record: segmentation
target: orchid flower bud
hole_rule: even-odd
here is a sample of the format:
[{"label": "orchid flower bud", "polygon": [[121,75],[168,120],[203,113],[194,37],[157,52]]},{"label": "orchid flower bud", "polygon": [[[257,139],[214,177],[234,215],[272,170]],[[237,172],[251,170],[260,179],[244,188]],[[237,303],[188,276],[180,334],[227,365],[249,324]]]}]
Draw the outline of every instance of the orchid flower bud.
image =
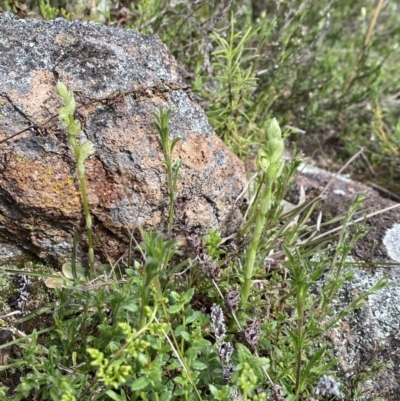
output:
[{"label": "orchid flower bud", "polygon": [[75,111],[76,104],[75,101],[72,91],[68,91],[67,87],[60,81],[58,81],[56,89],[58,94],[63,100],[65,105],[63,108],[68,114],[72,115]]},{"label": "orchid flower bud", "polygon": [[58,81],[56,86],[57,94],[64,99],[68,96],[68,92],[69,92],[66,86],[60,81]]},{"label": "orchid flower bud", "polygon": [[281,159],[276,162],[270,165],[270,166],[267,172],[267,182],[273,182],[281,175],[284,165],[284,161],[285,160]]},{"label": "orchid flower bud", "polygon": [[91,141],[87,141],[81,145],[79,152],[79,161],[82,162],[89,156],[95,154],[95,149],[94,145]]},{"label": "orchid flower bud", "polygon": [[72,116],[69,118],[72,120],[68,126],[68,134],[69,136],[73,136],[75,137],[81,133],[81,125],[79,120],[74,120]]},{"label": "orchid flower bud", "polygon": [[258,151],[257,160],[256,158],[257,167],[262,170],[266,173],[271,163],[269,155],[267,151],[263,149],[260,148]]},{"label": "orchid flower bud", "polygon": [[284,150],[284,140],[275,138],[267,141],[267,151],[270,157],[271,161],[271,163],[274,163],[280,160]]},{"label": "orchid flower bud", "polygon": [[274,139],[281,139],[282,137],[282,135],[281,130],[279,124],[276,119],[277,118],[273,118],[270,123],[267,129],[267,139],[268,141]]}]

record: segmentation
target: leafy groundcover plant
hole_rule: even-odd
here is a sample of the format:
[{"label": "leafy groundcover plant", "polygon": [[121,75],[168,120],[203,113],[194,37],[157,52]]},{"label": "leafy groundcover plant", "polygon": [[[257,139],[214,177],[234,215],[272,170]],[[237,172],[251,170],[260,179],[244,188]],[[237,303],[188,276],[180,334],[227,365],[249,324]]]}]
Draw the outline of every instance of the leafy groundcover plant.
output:
[{"label": "leafy groundcover plant", "polygon": [[[289,400],[341,399],[347,391],[335,377],[335,362],[323,335],[344,316],[359,306],[365,297],[385,284],[381,282],[342,311],[334,311],[331,304],[342,285],[352,275],[347,256],[360,235],[357,228],[351,237],[347,225],[363,201],[358,196],[345,217],[333,246],[315,236],[316,228],[308,221],[316,201],[301,205],[286,215],[281,204],[299,162],[298,156],[285,164],[282,158],[283,146],[282,132],[276,120],[272,119],[266,127],[265,142],[260,145],[257,158],[259,172],[252,187],[245,222],[240,232],[230,238],[221,238],[216,230],[202,237],[196,228],[189,226],[176,204],[176,182],[179,178],[179,161],[173,166],[171,160],[174,144],[168,144],[168,124],[170,112],[161,110],[154,120],[164,150],[170,195],[170,221],[168,234],[142,231],[142,243],[133,240],[127,264],[94,267],[89,235],[89,265],[87,270],[76,264],[74,258],[63,269],[63,274],[48,275],[46,284],[54,289],[56,301],[44,311],[52,315],[53,324],[44,330],[27,333],[18,330],[18,338],[0,347],[16,347],[19,351],[1,369],[20,380],[14,388],[1,387],[0,399],[17,401],[22,400],[86,401],[93,400]],[[65,104],[59,111],[60,121],[67,127],[68,139],[76,156],[79,182],[84,182],[84,160],[96,151],[91,143],[78,144],[77,137],[81,131],[79,121],[74,119],[75,104],[73,94],[60,82],[57,89]],[[178,233],[185,235],[192,250],[185,260],[176,257],[180,245],[173,237]],[[85,208],[86,228],[91,233],[90,211]],[[85,186],[81,185],[82,198],[85,205]]]}]

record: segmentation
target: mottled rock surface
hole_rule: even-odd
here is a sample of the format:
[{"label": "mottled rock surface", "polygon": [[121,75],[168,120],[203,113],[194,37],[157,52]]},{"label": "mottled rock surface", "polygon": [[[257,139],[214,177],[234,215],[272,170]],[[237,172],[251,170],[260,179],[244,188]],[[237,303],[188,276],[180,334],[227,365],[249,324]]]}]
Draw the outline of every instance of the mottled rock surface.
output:
[{"label": "mottled rock surface", "polygon": [[[363,268],[354,268],[354,278],[346,283],[338,295],[334,308],[338,311],[343,310],[362,293],[368,290],[378,283],[381,278],[388,278],[392,284],[367,297],[364,306],[342,320],[338,326],[327,334],[340,361],[341,381],[346,388],[356,388],[358,380],[361,380],[362,400],[371,401],[379,397],[388,401],[400,401],[400,260],[396,260],[400,247],[400,207],[396,207],[386,212],[369,218],[364,222],[370,231],[361,239],[353,250],[351,257],[354,261],[365,263]],[[322,213],[322,223],[347,211],[356,193],[366,193],[365,211],[357,217],[390,207],[397,206],[395,202],[381,197],[376,191],[369,187],[341,175],[332,181],[317,208],[315,215]],[[290,201],[297,204],[300,185],[311,199],[320,194],[334,176],[329,172],[310,166],[299,174],[295,186],[290,195]],[[383,265],[389,261],[393,266]],[[373,268],[370,263],[376,264]]]},{"label": "mottled rock surface", "polygon": [[85,163],[90,206],[94,221],[95,254],[101,258],[115,260],[125,252],[129,238],[129,230],[139,225],[147,229],[166,230],[168,216],[168,192],[161,143],[153,124],[159,108],[171,108],[170,137],[183,139],[175,148],[174,159],[182,158],[182,167],[179,174],[177,195],[185,201],[179,202],[189,224],[205,232],[207,228],[220,228],[223,234],[230,234],[236,230],[242,219],[234,203],[245,182],[244,167],[213,132],[203,111],[192,99],[190,92],[177,72],[177,63],[164,44],[157,37],[145,36],[130,30],[115,29],[93,23],[70,22],[62,19],[52,21],[22,20],[5,12],[0,17],[0,141],[9,138],[8,142],[0,144],[0,237],[19,245],[42,258],[59,263],[70,257],[74,230],[85,235],[81,201],[73,154],[67,142],[65,130],[58,121],[57,112],[62,103],[55,90],[57,78],[74,91],[77,104],[77,117],[81,120],[84,131],[80,141],[90,140],[95,144],[96,154]]}]

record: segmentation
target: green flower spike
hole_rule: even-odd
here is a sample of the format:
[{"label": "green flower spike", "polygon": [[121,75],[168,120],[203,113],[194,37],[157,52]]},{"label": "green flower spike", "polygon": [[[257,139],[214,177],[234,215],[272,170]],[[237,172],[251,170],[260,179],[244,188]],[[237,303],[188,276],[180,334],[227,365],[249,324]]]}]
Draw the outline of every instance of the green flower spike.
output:
[{"label": "green flower spike", "polygon": [[59,119],[67,128],[67,139],[73,150],[76,158],[77,166],[77,171],[80,184],[83,205],[86,223],[88,243],[89,272],[91,276],[95,276],[93,243],[92,228],[92,221],[89,208],[85,179],[85,170],[84,163],[87,157],[95,153],[94,143],[88,141],[79,146],[77,137],[82,131],[80,121],[74,118],[74,114],[76,105],[72,91],[69,91],[65,85],[60,80],[57,84],[57,92],[64,102],[64,106],[59,109]]},{"label": "green flower spike", "polygon": [[264,148],[259,149],[256,162],[259,169],[263,171],[262,180],[264,187],[259,197],[257,214],[255,226],[251,242],[247,252],[246,264],[244,271],[244,279],[241,290],[241,301],[240,306],[242,310],[245,309],[249,295],[254,271],[254,267],[259,243],[265,224],[266,215],[270,207],[272,190],[273,183],[278,179],[282,172],[284,161],[282,157],[284,149],[284,142],[282,138],[282,133],[277,121],[274,117],[268,126],[266,135],[267,141]]}]

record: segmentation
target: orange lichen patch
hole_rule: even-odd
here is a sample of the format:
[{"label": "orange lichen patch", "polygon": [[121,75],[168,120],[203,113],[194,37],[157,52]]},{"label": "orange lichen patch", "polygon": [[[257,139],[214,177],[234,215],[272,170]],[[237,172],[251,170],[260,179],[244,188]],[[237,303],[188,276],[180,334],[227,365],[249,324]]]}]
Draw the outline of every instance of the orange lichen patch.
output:
[{"label": "orange lichen patch", "polygon": [[70,175],[68,165],[60,159],[48,156],[41,159],[37,159],[33,160],[21,157],[15,158],[12,163],[12,168],[8,168],[4,175],[5,180],[14,182],[13,187],[19,188],[10,194],[16,201],[32,207],[44,209],[56,214],[71,215],[80,213],[81,207],[80,194],[75,185],[73,177]]},{"label": "orange lichen patch", "polygon": [[115,203],[119,197],[123,196],[123,188],[111,180],[107,179],[107,176],[102,164],[98,159],[91,159],[86,161],[86,179],[89,205],[92,207],[100,206],[103,208],[109,208],[111,204]]},{"label": "orange lichen patch", "polygon": [[179,157],[182,159],[182,164],[186,167],[192,169],[199,169],[205,167],[209,162],[211,157],[208,143],[204,139],[204,137],[196,136],[190,136],[183,142],[179,142],[176,146],[174,152],[174,158]]},{"label": "orange lichen patch", "polygon": [[35,123],[40,124],[44,123],[46,119],[52,115],[57,113],[57,107],[54,106],[58,103],[62,103],[57,101],[54,78],[51,71],[36,71],[33,75],[30,84],[30,91],[26,94],[22,94],[16,91],[9,92],[10,99],[27,115],[35,119]]},{"label": "orange lichen patch", "polygon": [[122,122],[122,124],[118,124],[114,126],[105,128],[102,132],[102,138],[104,142],[108,147],[120,150],[132,152],[136,150],[135,142],[143,144],[148,141],[148,134],[139,119],[132,116],[126,116]]}]

